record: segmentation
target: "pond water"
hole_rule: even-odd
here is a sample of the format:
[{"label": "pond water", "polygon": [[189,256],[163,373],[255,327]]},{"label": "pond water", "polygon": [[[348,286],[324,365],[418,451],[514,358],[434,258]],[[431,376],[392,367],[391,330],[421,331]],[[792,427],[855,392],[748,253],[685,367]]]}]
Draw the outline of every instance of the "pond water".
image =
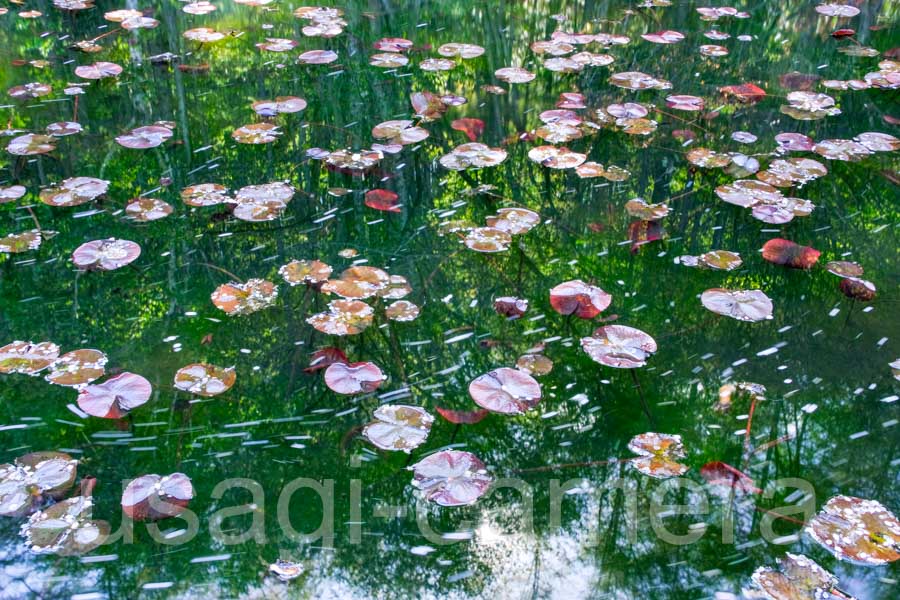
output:
[{"label": "pond water", "polygon": [[[104,378],[85,367],[0,375],[0,463],[37,451],[64,452],[79,461],[73,495],[94,477],[92,518],[109,522],[107,543],[69,556],[36,552],[19,532],[28,516],[0,519],[0,598],[736,598],[787,553],[807,555],[836,576],[846,598],[897,598],[898,563],[876,565],[840,560],[803,529],[831,497],[841,494],[878,501],[895,514],[900,507],[897,382],[898,335],[898,161],[899,3],[875,1],[817,9],[815,2],[737,2],[733,11],[677,0],[668,7],[619,2],[350,1],[312,13],[290,2],[89,3],[26,0],[0,10],[0,85],[6,151],[0,152],[0,236],[34,234],[0,240],[0,346],[18,340],[105,353]],[[194,495],[182,516],[132,524],[120,507],[124,486],[141,475],[189,476]],[[446,450],[473,453],[487,473],[468,472],[440,493],[407,468]],[[426,415],[404,430],[362,429],[382,404],[421,407],[435,418],[423,443]],[[632,439],[648,431],[680,436],[684,451],[635,462]],[[279,268],[293,260],[318,260],[333,268],[330,283],[289,285]],[[196,362],[235,370],[230,390],[218,378],[174,386],[176,371]],[[863,535],[894,561],[900,532],[887,527]],[[52,359],[15,360],[9,347],[0,352],[3,371],[47,368]],[[493,304],[504,296],[529,302],[519,319],[500,315]],[[518,365],[535,380],[502,370],[471,390],[490,413],[479,413],[468,386],[479,375]],[[295,564],[298,576],[284,583],[268,570],[278,558]],[[262,279],[249,298],[219,286]],[[372,362],[383,374],[341,367],[337,348],[350,363]],[[109,237],[136,243],[102,248],[76,247]],[[399,438],[412,452],[379,450],[367,437],[391,445]],[[213,183],[225,193],[181,193],[187,187]],[[328,278],[299,264],[288,275]],[[55,550],[77,550],[56,531]],[[48,374],[80,384],[74,388],[45,381]],[[361,330],[353,335],[329,335],[329,327]],[[641,329],[656,343],[613,327]],[[122,389],[102,385],[114,375]]]}]

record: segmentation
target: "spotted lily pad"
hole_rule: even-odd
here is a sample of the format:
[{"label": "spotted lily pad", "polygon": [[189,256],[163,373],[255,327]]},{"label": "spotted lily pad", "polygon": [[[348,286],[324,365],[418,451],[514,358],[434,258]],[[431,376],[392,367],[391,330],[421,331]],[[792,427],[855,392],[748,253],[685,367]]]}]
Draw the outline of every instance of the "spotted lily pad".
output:
[{"label": "spotted lily pad", "polygon": [[359,300],[344,299],[331,301],[326,311],[312,315],[307,320],[314,328],[323,333],[342,336],[359,334],[373,323],[374,311],[371,306]]},{"label": "spotted lily pad", "polygon": [[294,286],[302,284],[314,285],[318,285],[327,281],[333,270],[331,266],[318,260],[293,260],[279,268],[279,273],[289,285]]},{"label": "spotted lily pad", "polygon": [[67,454],[59,452],[35,452],[17,458],[14,464],[0,464],[0,516],[20,517],[32,513],[46,498],[59,499],[70,489],[76,479],[77,461]]},{"label": "spotted lily pad", "polygon": [[164,218],[173,213],[173,207],[165,201],[153,198],[135,198],[125,206],[125,210],[126,214],[137,222],[150,222]]},{"label": "spotted lily pad", "polygon": [[58,385],[75,387],[82,386],[99,378],[105,373],[105,366],[108,360],[103,352],[92,349],[81,349],[69,352],[59,357],[50,367],[50,372],[44,377],[48,382]]},{"label": "spotted lily pad", "polygon": [[407,322],[415,320],[420,315],[420,308],[414,303],[404,300],[398,300],[385,307],[385,315],[391,320],[399,322]]},{"label": "spotted lily pad", "polygon": [[15,254],[38,249],[42,242],[43,238],[40,230],[36,229],[19,233],[12,233],[0,238],[0,253],[7,254]]},{"label": "spotted lily pad", "polygon": [[0,348],[0,373],[6,374],[19,373],[33,376],[52,365],[58,359],[60,348],[52,342],[42,342],[38,343],[21,341],[15,341]]},{"label": "spotted lily pad", "polygon": [[108,271],[117,269],[126,266],[138,258],[141,253],[141,248],[137,243],[127,240],[121,240],[113,238],[102,240],[94,240],[81,245],[72,254],[72,262],[81,269]]},{"label": "spotted lily pad", "polygon": [[693,267],[697,267],[728,271],[734,270],[740,267],[744,263],[738,253],[725,250],[713,250],[698,256],[686,255],[678,257],[677,262],[686,266]]},{"label": "spotted lily pad", "polygon": [[384,450],[410,452],[426,441],[435,418],[422,408],[404,405],[382,405],[374,413],[374,420],[363,429],[363,436],[375,446]]},{"label": "spotted lily pad", "polygon": [[245,283],[233,282],[221,285],[212,293],[211,298],[214,305],[229,315],[244,315],[253,313],[272,305],[277,297],[278,291],[274,283],[261,279],[250,279]]},{"label": "spotted lily pad", "polygon": [[680,435],[663,434],[650,432],[638,435],[631,439],[628,445],[628,449],[639,456],[630,461],[631,466],[643,474],[659,479],[664,479],[681,476],[690,468],[678,461],[686,456]]},{"label": "spotted lily pad", "polygon": [[224,368],[204,363],[194,363],[181,368],[175,373],[174,385],[177,389],[201,396],[208,397],[216,396],[229,390],[234,384],[236,380],[236,374],[233,367]]},{"label": "spotted lily pad", "polygon": [[91,519],[93,503],[91,497],[77,496],[53,505],[46,509],[33,514],[20,531],[33,552],[40,554],[55,554],[61,556],[75,556],[87,553],[104,543],[110,532],[108,522]]},{"label": "spotted lily pad", "polygon": [[68,207],[80,205],[96,199],[106,193],[110,182],[105,180],[89,177],[75,177],[64,180],[60,184],[42,189],[39,195],[42,202],[51,206],[62,207]]},{"label": "spotted lily pad", "polygon": [[877,501],[841,495],[830,499],[819,513],[809,521],[804,530],[810,537],[834,555],[837,559],[868,566],[882,565],[900,559],[900,522],[890,511]]},{"label": "spotted lily pad", "polygon": [[56,148],[56,140],[52,137],[46,135],[34,134],[27,134],[13,138],[7,146],[7,151],[11,154],[19,156],[29,156],[41,154],[45,154],[52,151]]},{"label": "spotted lily pad", "polygon": [[216,205],[229,201],[228,191],[226,187],[222,185],[214,183],[206,183],[191,186],[184,188],[181,193],[181,197],[184,202],[190,206],[199,207],[204,207]]},{"label": "spotted lily pad", "polygon": [[770,600],[794,600],[826,598],[843,598],[847,600],[853,600],[850,596],[836,590],[838,579],[807,556],[788,553],[778,560],[780,568],[760,567],[755,570],[751,577],[753,589],[745,591],[745,595],[754,598],[760,597]]}]

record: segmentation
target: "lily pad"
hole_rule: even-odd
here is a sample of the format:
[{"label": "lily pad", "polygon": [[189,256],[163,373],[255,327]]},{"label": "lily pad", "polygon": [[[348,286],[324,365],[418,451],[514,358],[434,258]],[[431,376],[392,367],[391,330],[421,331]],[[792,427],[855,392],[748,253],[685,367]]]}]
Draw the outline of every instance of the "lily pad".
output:
[{"label": "lily pad", "polygon": [[421,491],[426,499],[439,505],[449,507],[471,505],[487,492],[493,480],[488,474],[484,463],[472,453],[454,450],[444,450],[431,455],[411,466],[414,476],[411,484]]},{"label": "lily pad", "polygon": [[607,325],[597,329],[592,335],[581,339],[582,348],[594,361],[610,367],[631,369],[645,366],[647,358],[657,351],[657,344],[651,336],[638,329],[622,325]]},{"label": "lily pad", "polygon": [[153,474],[144,475],[129,482],[124,491],[121,500],[122,511],[135,521],[155,521],[176,516],[182,513],[186,508],[194,495],[194,490],[190,479],[184,473],[175,473],[164,476]]},{"label": "lily pad", "polygon": [[365,426],[362,433],[365,438],[378,448],[390,451],[401,451],[409,453],[426,441],[435,418],[422,408],[404,405],[382,405],[374,413],[374,421]]},{"label": "lily pad", "polygon": [[876,566],[900,560],[900,522],[890,511],[877,501],[841,495],[830,499],[819,513],[809,521],[804,530],[810,537],[834,555],[837,559],[868,566]]},{"label": "lily pad", "polygon": [[641,473],[657,479],[664,479],[681,476],[690,468],[678,461],[686,456],[680,435],[676,435],[648,432],[636,436],[628,443],[628,449],[639,456],[630,461],[630,465]]},{"label": "lily pad", "polygon": [[174,385],[177,389],[201,396],[212,397],[228,391],[234,384],[236,380],[236,374],[233,367],[224,368],[204,363],[193,363],[178,370],[175,375]]},{"label": "lily pad", "polygon": [[523,414],[538,404],[542,394],[540,384],[526,373],[512,368],[502,367],[475,378],[470,384],[468,390],[470,395],[477,405],[494,412],[505,414]]}]

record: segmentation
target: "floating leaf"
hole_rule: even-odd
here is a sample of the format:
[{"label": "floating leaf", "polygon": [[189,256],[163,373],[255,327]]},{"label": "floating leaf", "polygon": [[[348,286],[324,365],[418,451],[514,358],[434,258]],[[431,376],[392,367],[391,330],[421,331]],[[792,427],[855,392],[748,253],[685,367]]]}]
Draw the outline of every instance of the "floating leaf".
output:
[{"label": "floating leaf", "polygon": [[312,358],[309,366],[303,370],[307,373],[313,373],[319,370],[326,368],[335,363],[344,363],[348,362],[346,354],[338,348],[334,347],[327,347],[317,350],[311,354]]},{"label": "floating leaf", "polygon": [[808,246],[803,246],[782,238],[774,238],[767,241],[761,250],[763,258],[772,263],[798,269],[809,269],[813,267],[822,253]]},{"label": "floating leaf", "polygon": [[82,386],[101,377],[105,372],[105,366],[108,360],[103,352],[91,349],[82,349],[69,352],[59,357],[50,367],[50,372],[44,377],[48,382],[63,386]]},{"label": "floating leaf", "polygon": [[303,564],[282,559],[278,559],[275,563],[269,565],[269,572],[275,575],[281,582],[287,582],[297,578],[304,573]]},{"label": "floating leaf", "polygon": [[548,375],[553,369],[553,361],[542,354],[534,353],[530,353],[519,357],[516,363],[516,368],[531,375],[538,376]]},{"label": "floating leaf", "polygon": [[886,508],[877,501],[841,495],[830,499],[819,513],[810,520],[804,530],[810,537],[834,555],[837,559],[868,566],[878,566],[900,559],[900,521]]},{"label": "floating leaf", "polygon": [[477,405],[494,412],[505,414],[522,414],[537,405],[541,398],[541,385],[529,375],[518,370],[505,367],[501,367],[475,378],[470,384],[468,390],[470,395]]},{"label": "floating leaf", "polygon": [[857,263],[849,261],[831,261],[825,265],[828,272],[843,278],[850,277],[859,277],[863,275],[864,271],[861,265]]},{"label": "floating leaf", "polygon": [[451,128],[463,132],[471,142],[475,142],[482,134],[486,125],[481,119],[473,118],[462,118],[451,121]]},{"label": "floating leaf", "polygon": [[429,133],[426,129],[414,125],[414,121],[410,120],[393,120],[380,123],[372,129],[372,136],[377,139],[388,140],[393,144],[405,145],[414,144],[423,141],[429,137]]},{"label": "floating leaf", "polygon": [[380,386],[386,378],[378,366],[370,362],[347,363],[343,362],[335,362],[327,367],[324,376],[325,384],[336,393],[348,395],[372,392]]},{"label": "floating leaf", "polygon": [[38,249],[42,242],[42,235],[40,230],[36,229],[15,234],[8,234],[0,239],[0,253],[15,254]]},{"label": "floating leaf", "polygon": [[630,461],[631,466],[643,474],[659,479],[665,479],[682,475],[690,468],[686,465],[677,462],[686,456],[680,435],[674,435],[648,432],[638,435],[631,439],[628,445],[629,450],[639,456]]},{"label": "floating leaf", "polygon": [[527,83],[531,81],[536,77],[535,74],[521,67],[507,67],[498,69],[494,72],[494,76],[498,79],[505,82],[513,84],[518,84]]},{"label": "floating leaf", "polygon": [[494,308],[497,313],[508,318],[517,318],[522,316],[528,309],[528,303],[527,299],[522,299],[515,297],[500,297],[494,300]]},{"label": "floating leaf", "polygon": [[366,439],[380,449],[391,451],[401,451],[409,453],[426,441],[435,418],[422,408],[404,405],[382,405],[373,413],[374,421],[365,426],[362,433]]},{"label": "floating leaf", "polygon": [[121,505],[125,514],[135,521],[154,521],[177,516],[185,510],[194,495],[194,490],[190,479],[184,473],[175,473],[164,476],[153,474],[144,475],[129,482],[124,491],[121,500]]},{"label": "floating leaf", "polygon": [[15,341],[0,348],[0,373],[6,374],[19,373],[34,376],[54,363],[58,359],[60,348],[52,342],[43,342],[37,343],[21,341]]},{"label": "floating leaf", "polygon": [[815,7],[815,11],[820,14],[827,16],[849,18],[859,14],[860,10],[854,6],[835,3],[823,3]]},{"label": "floating leaf", "polygon": [[845,277],[840,280],[839,288],[843,294],[849,298],[866,302],[870,301],[874,299],[877,291],[875,285],[871,282],[860,278],[852,277]]},{"label": "floating leaf", "polygon": [[169,215],[173,212],[173,207],[169,204],[161,200],[152,198],[136,198],[126,205],[125,211],[128,216],[139,222],[149,222],[161,219]]},{"label": "floating leaf", "polygon": [[491,412],[486,409],[480,409],[472,411],[460,411],[437,407],[435,410],[446,420],[451,423],[458,424],[476,424],[485,418]]},{"label": "floating leaf", "polygon": [[0,204],[2,204],[14,201],[22,197],[26,194],[27,190],[24,186],[19,185],[5,186],[0,186]]},{"label": "floating leaf", "polygon": [[839,597],[848,600],[854,600],[853,598],[836,589],[838,581],[833,575],[806,556],[787,553],[779,561],[779,571],[768,567],[757,568],[750,578],[755,589],[744,592],[749,597],[758,597],[755,592],[759,590],[765,598],[772,600],[795,600]]},{"label": "floating leaf", "polygon": [[742,321],[756,322],[768,319],[772,319],[773,305],[770,299],[761,290],[730,290],[719,288],[705,290],[701,296],[701,304],[710,311]]},{"label": "floating leaf", "polygon": [[366,192],[364,202],[367,207],[378,210],[398,213],[402,211],[398,194],[392,191],[383,189],[373,189]]},{"label": "floating leaf", "polygon": [[229,390],[234,384],[236,380],[236,374],[233,367],[225,368],[203,363],[193,363],[178,370],[175,375],[174,385],[177,389],[201,396],[208,397],[216,396]]},{"label": "floating leaf", "polygon": [[82,269],[106,271],[118,269],[129,264],[138,258],[141,253],[141,248],[137,243],[127,240],[120,240],[113,238],[102,240],[95,240],[81,245],[71,254],[74,265]]},{"label": "floating leaf", "polygon": [[79,393],[77,400],[79,406],[85,413],[101,418],[120,419],[149,400],[152,392],[152,386],[144,377],[130,372],[124,372],[101,383],[86,386]]},{"label": "floating leaf", "polygon": [[625,208],[629,215],[643,220],[656,221],[666,217],[670,212],[669,206],[665,203],[649,204],[641,198],[634,198],[626,203]]},{"label": "floating leaf", "polygon": [[574,315],[584,319],[591,319],[597,316],[611,304],[612,296],[597,286],[590,285],[580,280],[572,280],[559,284],[550,290],[550,302],[555,311],[563,315]]},{"label": "floating leaf", "polygon": [[582,349],[595,361],[610,367],[631,369],[645,366],[647,358],[657,351],[657,344],[651,336],[638,329],[622,325],[609,325],[598,328],[590,337],[581,338]]},{"label": "floating leaf", "polygon": [[32,515],[20,531],[33,552],[40,554],[55,554],[61,556],[73,556],[87,553],[104,543],[108,536],[110,529],[107,522],[91,519],[93,503],[91,497],[77,496],[58,503]]},{"label": "floating leaf", "polygon": [[273,143],[281,134],[277,125],[270,123],[253,123],[238,128],[232,134],[232,138],[239,143],[255,145]]},{"label": "floating leaf", "polygon": [[16,459],[14,464],[0,464],[0,516],[17,517],[25,516],[37,508],[47,498],[59,499],[73,485],[76,477],[77,461],[67,454],[59,452],[34,452]]},{"label": "floating leaf", "polygon": [[644,34],[640,35],[644,39],[648,41],[660,44],[672,44],[684,40],[684,35],[679,32],[670,30],[665,30],[654,33]]},{"label": "floating leaf", "polygon": [[492,253],[501,252],[507,250],[512,240],[511,234],[504,230],[492,227],[477,227],[468,231],[464,241],[465,244],[468,248],[478,252],[487,253]]},{"label": "floating leaf", "polygon": [[327,311],[315,314],[308,318],[307,322],[320,332],[333,335],[357,335],[370,326],[373,320],[374,311],[370,305],[358,300],[334,300],[329,303]]},{"label": "floating leaf", "polygon": [[110,182],[105,180],[88,177],[75,177],[64,180],[58,185],[45,188],[40,191],[40,198],[42,202],[51,206],[62,207],[68,207],[80,205],[89,202],[98,198],[106,193]]},{"label": "floating leaf", "polygon": [[75,75],[84,79],[95,80],[116,77],[122,73],[123,69],[120,65],[110,62],[99,61],[89,65],[83,65],[75,68]]},{"label": "floating leaf", "polygon": [[49,136],[37,134],[26,134],[14,138],[7,146],[7,151],[11,154],[19,156],[29,156],[49,153],[56,148],[54,139]]},{"label": "floating leaf", "polygon": [[728,464],[720,461],[716,461],[705,464],[700,471],[701,476],[712,486],[728,487],[742,493],[752,493],[757,494],[762,493],[762,490],[756,487],[753,480],[748,476],[742,472]]},{"label": "floating leaf", "polygon": [[414,474],[412,485],[423,492],[425,498],[441,506],[463,506],[472,504],[487,492],[492,482],[492,478],[487,473],[484,463],[473,454],[464,451],[444,450],[431,455],[410,467]]},{"label": "floating leaf", "polygon": [[733,97],[741,102],[748,103],[755,103],[765,98],[767,94],[762,88],[752,83],[743,83],[745,84],[732,85],[720,87],[719,91],[726,96]]},{"label": "floating leaf", "polygon": [[190,206],[199,207],[204,207],[216,205],[230,201],[227,188],[219,184],[211,183],[205,183],[191,186],[184,188],[181,193],[181,197],[184,202]]},{"label": "floating leaf", "polygon": [[211,294],[211,299],[214,305],[229,315],[244,315],[256,312],[273,304],[277,297],[278,291],[274,283],[261,279],[250,279],[245,283],[233,282],[221,285]]},{"label": "floating leaf", "polygon": [[507,156],[507,152],[498,148],[492,148],[480,143],[467,143],[456,147],[449,153],[439,159],[440,164],[450,170],[460,171],[472,168],[482,168],[495,166],[503,162]]},{"label": "floating leaf", "polygon": [[560,169],[576,168],[586,161],[587,155],[571,151],[567,148],[546,145],[533,148],[529,151],[528,155],[531,160],[549,168]]},{"label": "floating leaf", "polygon": [[744,263],[738,253],[722,250],[713,250],[698,256],[687,255],[678,257],[675,261],[686,266],[708,268],[716,270],[721,270],[730,271],[738,268]]},{"label": "floating leaf", "polygon": [[115,138],[116,142],[121,146],[132,149],[147,149],[159,146],[172,137],[173,134],[171,129],[167,127],[156,125],[134,128],[127,133]]},{"label": "floating leaf", "polygon": [[405,300],[398,300],[385,307],[386,316],[391,320],[399,322],[408,322],[414,320],[419,316],[420,310],[416,304]]},{"label": "floating leaf", "polygon": [[327,281],[333,270],[331,266],[318,260],[293,260],[288,263],[280,267],[278,272],[289,285],[294,286],[301,284],[317,285]]}]

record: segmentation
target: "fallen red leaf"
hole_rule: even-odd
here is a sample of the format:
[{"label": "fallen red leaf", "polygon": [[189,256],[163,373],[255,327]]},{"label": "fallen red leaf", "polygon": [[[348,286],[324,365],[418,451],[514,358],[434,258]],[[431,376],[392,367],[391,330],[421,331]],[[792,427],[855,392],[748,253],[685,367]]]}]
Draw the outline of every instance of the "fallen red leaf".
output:
[{"label": "fallen red leaf", "polygon": [[838,29],[832,32],[831,36],[835,38],[841,38],[853,36],[856,33],[854,29],[846,28]]},{"label": "fallen red leaf", "polygon": [[727,96],[733,96],[738,100],[742,102],[749,103],[760,101],[766,96],[766,91],[754,84],[750,83],[726,86],[719,88],[719,91]]},{"label": "fallen red leaf", "polygon": [[718,461],[714,461],[706,464],[700,470],[700,474],[706,480],[708,484],[715,486],[723,486],[732,488],[739,492],[759,494],[763,491],[755,486],[753,479],[734,467],[726,463]]},{"label": "fallen red leaf", "polygon": [[639,220],[633,222],[629,225],[628,234],[632,242],[631,250],[634,254],[645,244],[656,241],[661,240],[664,232],[662,226],[656,221],[649,221]]},{"label": "fallen red leaf", "polygon": [[762,255],[765,260],[772,263],[798,269],[808,269],[815,265],[822,253],[812,247],[800,245],[792,241],[781,238],[774,238],[767,241],[762,248]]},{"label": "fallen red leaf", "polygon": [[312,373],[325,368],[334,363],[340,362],[347,363],[348,359],[344,352],[338,348],[334,347],[325,347],[312,353],[312,359],[309,366],[303,370],[307,373]]},{"label": "fallen red leaf", "polygon": [[480,137],[484,130],[485,124],[482,120],[474,118],[461,118],[452,121],[451,128],[462,132],[466,135],[471,142],[475,142]]},{"label": "fallen red leaf", "polygon": [[383,189],[374,189],[366,192],[364,202],[366,206],[378,210],[390,212],[402,212],[399,203],[399,196],[394,192]]},{"label": "fallen red leaf", "polygon": [[437,407],[436,410],[446,421],[456,424],[474,424],[479,422],[485,418],[490,412],[485,409],[480,409],[472,411],[461,411],[448,409]]}]

